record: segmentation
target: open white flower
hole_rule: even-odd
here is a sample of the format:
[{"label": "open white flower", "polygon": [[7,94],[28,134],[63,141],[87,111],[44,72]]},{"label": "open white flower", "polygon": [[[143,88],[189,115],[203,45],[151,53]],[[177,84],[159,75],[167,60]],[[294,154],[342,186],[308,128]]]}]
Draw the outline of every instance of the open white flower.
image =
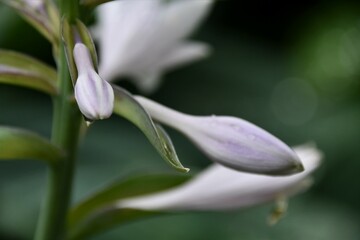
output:
[{"label": "open white flower", "polygon": [[76,65],[78,73],[78,77],[75,86],[74,91],[76,100],[78,104],[80,110],[85,117],[90,120],[104,119],[110,117],[113,111],[114,101],[114,93],[112,88],[110,84],[102,79],[100,77],[95,70],[92,61],[89,50],[84,44],[80,43],[76,43],[73,52],[74,58]]},{"label": "open white flower", "polygon": [[100,51],[100,60],[99,71],[101,76],[108,81],[112,81],[117,77],[123,76],[132,78],[141,90],[150,92],[155,89],[159,82],[161,73],[170,68],[205,57],[209,50],[206,44],[185,40],[184,38],[193,32],[209,10],[213,0],[175,0],[171,1],[155,0],[137,0],[135,1],[115,1],[101,5],[98,10],[98,22],[94,29],[94,34],[99,43]]},{"label": "open white flower", "polygon": [[274,175],[286,175],[296,173],[303,170],[300,160],[293,150],[280,140],[264,130],[251,123],[239,118],[224,116],[210,116],[206,117],[193,116],[178,112],[161,105],[155,102],[140,96],[134,97],[148,112],[154,120],[172,127],[181,132],[196,144],[209,158],[218,163],[237,170],[255,173]]},{"label": "open white flower", "polygon": [[117,203],[117,207],[122,208],[130,208],[148,210],[164,210],[173,211],[196,210],[221,210],[241,208],[252,206],[271,201],[277,200],[277,198],[291,196],[307,189],[309,186],[308,176],[319,166],[322,155],[316,148],[308,145],[303,145],[293,149],[299,156],[305,167],[305,171],[296,175],[279,177],[274,177],[240,172],[215,164],[202,172],[198,176],[186,183],[178,187],[159,193],[122,200]]}]

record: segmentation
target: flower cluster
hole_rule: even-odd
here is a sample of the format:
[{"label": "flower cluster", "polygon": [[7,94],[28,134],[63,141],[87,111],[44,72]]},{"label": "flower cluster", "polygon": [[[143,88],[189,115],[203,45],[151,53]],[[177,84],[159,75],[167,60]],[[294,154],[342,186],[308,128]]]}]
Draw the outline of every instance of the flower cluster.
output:
[{"label": "flower cluster", "polygon": [[[156,85],[153,74],[157,76],[171,63],[180,62],[186,58],[198,56],[199,48],[192,48],[193,51],[187,51],[190,43],[184,44],[184,37],[189,34],[208,11],[212,1],[201,1],[181,0],[166,2],[155,0],[153,1],[125,1],[108,3],[99,8],[99,24],[95,27],[101,50],[99,74],[95,70],[95,64],[88,48],[82,43],[75,43],[73,53],[78,77],[75,84],[75,97],[81,111],[87,119],[94,120],[107,118],[111,115],[114,104],[114,93],[110,84],[103,80],[99,75],[108,80],[113,80],[115,76],[129,74],[135,77],[137,83],[145,90],[152,90]],[[153,120],[167,125],[180,131],[192,141],[213,161],[231,169],[253,173],[271,175],[292,175],[304,170],[302,162],[294,151],[280,140],[264,130],[244,120],[238,118],[225,116],[216,116],[200,117],[183,114],[140,96],[136,96],[135,100],[144,108]],[[216,165],[215,169],[222,171],[233,171]],[[115,28],[120,28],[116,32]]]},{"label": "flower cluster", "polygon": [[[100,223],[98,217],[110,210],[134,209],[148,211],[220,210],[247,207],[293,195],[304,190],[309,186],[308,177],[320,165],[321,153],[313,146],[306,145],[293,148],[263,129],[245,120],[230,116],[194,116],[179,112],[142,96],[133,95],[112,82],[122,77],[130,77],[142,92],[149,93],[158,87],[162,75],[170,69],[206,57],[209,52],[209,45],[187,39],[209,12],[214,0],[155,0],[141,1],[131,0],[113,1],[94,8],[107,0],[60,1],[61,8],[51,1],[39,0],[2,0],[15,9],[51,42],[58,70],[29,57],[9,51],[0,51],[0,82],[28,87],[46,92],[53,97],[55,112],[53,132],[53,141],[47,141],[34,134],[9,128],[0,128],[4,133],[0,137],[4,146],[12,146],[15,140],[18,144],[3,153],[6,158],[20,158],[26,155],[50,162],[55,177],[49,179],[60,185],[50,191],[50,202],[57,207],[55,198],[63,193],[68,195],[61,208],[45,211],[49,218],[59,215],[64,226],[60,227],[47,225],[46,221],[40,221],[40,233],[47,227],[58,233],[65,229],[65,213],[68,209],[71,184],[71,167],[83,121],[92,122],[109,118],[114,113],[130,121],[142,131],[164,160],[177,170],[184,172],[190,171],[181,164],[170,137],[161,125],[166,125],[182,133],[213,161],[213,165],[185,183],[162,191],[140,196],[119,198],[106,202],[113,194],[105,193],[106,197],[89,201],[92,207],[100,203],[95,210],[85,204],[85,210],[73,220],[75,232],[82,236],[81,228]],[[87,10],[97,10],[97,23],[90,31],[85,24]],[[100,60],[98,65],[97,51],[93,40],[93,35],[100,48]],[[63,160],[66,164],[57,164]],[[76,6],[69,10],[68,6]]]},{"label": "flower cluster", "polygon": [[[290,188],[295,187],[318,166],[320,156],[315,149],[310,148],[294,151],[280,140],[264,130],[242,119],[228,116],[191,116],[168,108],[141,96],[133,97],[155,121],[169,126],[183,133],[212,160],[217,163],[187,185],[163,194],[142,198],[118,204],[139,207],[150,206],[149,208],[166,208],[169,204],[175,208],[187,207],[197,209],[213,206],[221,208],[214,203],[223,201],[223,207],[254,204],[273,199],[279,192],[291,192]],[[145,91],[151,91],[157,86],[160,73],[168,67],[204,56],[207,51],[205,45],[190,43],[184,39],[198,24],[210,8],[212,1],[197,1],[181,0],[166,2],[155,0],[153,1],[131,1],[113,2],[100,7],[98,11],[98,25],[93,29],[100,44],[100,74],[95,73],[94,66],[90,65],[91,56],[78,43],[75,47],[74,55],[78,69],[79,77],[75,86],[75,95],[81,110],[86,117],[92,120],[107,118],[111,112],[113,97],[110,87],[98,75],[111,82],[117,76],[132,76],[140,88]],[[207,184],[212,185],[217,181],[219,186],[216,191],[207,192]],[[296,174],[292,177],[274,178],[255,174],[279,176]],[[221,198],[222,188],[228,189]],[[203,199],[213,199],[214,204]],[[269,189],[269,193],[258,189]],[[310,156],[302,157],[308,151]],[[253,195],[245,196],[253,190]],[[249,173],[239,173],[233,170],[241,171]],[[241,199],[234,203],[230,200]]]}]

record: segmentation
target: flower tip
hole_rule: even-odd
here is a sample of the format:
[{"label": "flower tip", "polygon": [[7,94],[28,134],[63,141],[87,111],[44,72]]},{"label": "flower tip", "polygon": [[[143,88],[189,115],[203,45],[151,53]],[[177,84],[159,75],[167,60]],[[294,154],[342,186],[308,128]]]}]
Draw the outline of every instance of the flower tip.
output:
[{"label": "flower tip", "polygon": [[279,176],[289,176],[291,175],[300,173],[304,171],[305,169],[303,164],[300,159],[297,155],[295,155],[285,161],[288,163],[286,164],[284,164],[282,168],[279,168],[279,169],[269,173],[270,175]]},{"label": "flower tip", "polygon": [[304,171],[305,169],[302,163],[301,162],[299,163],[295,166],[295,172],[293,173],[299,173]]},{"label": "flower tip", "polygon": [[286,176],[300,173],[304,171],[305,169],[302,163],[301,162],[297,162],[280,174],[281,175]]},{"label": "flower tip", "polygon": [[300,156],[296,150],[295,149],[291,149],[290,155],[287,161],[289,164],[287,165],[288,167],[284,169],[283,173],[280,174],[285,176],[288,175],[290,175],[297,174],[305,171],[305,166],[306,164],[302,162],[303,156]]}]

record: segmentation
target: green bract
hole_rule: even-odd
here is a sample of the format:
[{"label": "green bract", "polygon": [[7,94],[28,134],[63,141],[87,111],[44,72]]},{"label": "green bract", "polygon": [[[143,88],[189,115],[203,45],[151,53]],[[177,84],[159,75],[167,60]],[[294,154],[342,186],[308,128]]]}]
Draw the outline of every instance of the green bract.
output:
[{"label": "green bract", "polygon": [[160,154],[169,164],[178,170],[182,172],[187,172],[190,170],[188,168],[184,168],[178,158],[174,147],[170,139],[162,128],[154,124],[151,118],[141,105],[134,99],[130,93],[119,87],[113,85],[115,97],[114,112],[115,113],[129,120],[141,130]]},{"label": "green bract", "polygon": [[79,20],[76,21],[76,26],[78,33],[80,36],[82,42],[86,45],[90,52],[91,57],[94,65],[95,70],[98,71],[98,62],[96,50],[95,45],[93,41],[92,37],[89,31],[85,25]]},{"label": "green bract", "polygon": [[61,28],[62,40],[64,47],[68,67],[71,78],[73,84],[75,84],[77,77],[77,72],[75,62],[73,56],[73,50],[75,45],[74,38],[74,33],[72,27],[69,23],[65,18],[63,18],[61,24]]},{"label": "green bract", "polygon": [[74,85],[78,76],[73,55],[73,51],[77,38],[89,49],[95,70],[97,71],[98,67],[98,62],[97,58],[96,49],[90,33],[87,28],[80,20],[76,20],[76,24],[71,25],[65,17],[62,20],[61,26],[62,40],[64,44],[67,61],[71,77]]}]

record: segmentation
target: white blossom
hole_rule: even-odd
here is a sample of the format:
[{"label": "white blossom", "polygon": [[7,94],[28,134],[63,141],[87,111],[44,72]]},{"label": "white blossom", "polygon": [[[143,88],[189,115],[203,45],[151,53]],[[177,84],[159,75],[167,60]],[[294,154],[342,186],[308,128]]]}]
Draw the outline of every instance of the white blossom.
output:
[{"label": "white blossom", "polygon": [[290,176],[276,177],[254,174],[239,172],[222,166],[217,164],[214,164],[186,183],[172,189],[149,195],[126,199],[117,202],[117,207],[122,208],[130,208],[148,210],[162,210],[173,211],[196,210],[221,210],[234,209],[248,207],[271,201],[275,201],[280,197],[287,197],[306,190],[309,186],[309,175],[319,166],[322,155],[315,147],[308,145],[304,145],[294,148],[304,165],[306,171]]},{"label": "white blossom", "polygon": [[209,49],[207,44],[185,40],[188,35],[192,33],[206,15],[212,4],[212,0],[175,0],[171,1],[155,0],[137,0],[135,1],[114,1],[100,6],[98,10],[98,22],[94,29],[94,36],[98,39],[100,50],[100,75],[108,81],[112,81],[119,77],[129,77],[134,80],[140,89],[148,92],[154,90],[157,86],[163,72],[169,69],[207,56]]}]

